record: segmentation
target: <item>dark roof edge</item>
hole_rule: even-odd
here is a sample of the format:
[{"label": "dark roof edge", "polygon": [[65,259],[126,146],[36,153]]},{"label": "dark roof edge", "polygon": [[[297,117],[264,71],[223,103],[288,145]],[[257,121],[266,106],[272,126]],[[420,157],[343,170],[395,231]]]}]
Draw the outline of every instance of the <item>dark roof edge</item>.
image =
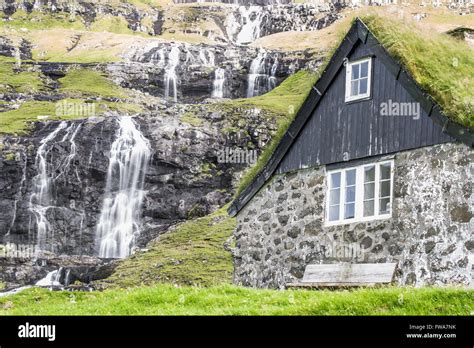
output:
[{"label": "dark roof edge", "polygon": [[322,97],[338,72],[345,59],[354,48],[358,40],[370,45],[393,73],[403,86],[420,102],[421,106],[435,122],[443,127],[443,131],[454,138],[472,147],[474,143],[474,131],[456,123],[443,114],[442,109],[429,94],[425,93],[415,80],[411,76],[388,52],[360,19],[356,18],[353,24],[325,68],[320,77],[313,87],[293,121],[263,168],[246,188],[233,201],[228,209],[228,214],[233,217],[246,205],[271,177],[303,127],[319,103]]}]

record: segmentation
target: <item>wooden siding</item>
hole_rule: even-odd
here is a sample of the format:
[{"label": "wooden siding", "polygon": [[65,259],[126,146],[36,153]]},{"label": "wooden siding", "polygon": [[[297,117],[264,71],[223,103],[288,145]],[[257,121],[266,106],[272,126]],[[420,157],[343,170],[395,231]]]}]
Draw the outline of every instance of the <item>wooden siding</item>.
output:
[{"label": "wooden siding", "polygon": [[341,67],[328,89],[281,162],[277,169],[277,174],[308,167],[345,161],[386,154],[456,140],[442,131],[442,126],[434,122],[428,115],[429,110],[424,110],[420,106],[420,118],[416,120],[407,116],[380,116],[380,105],[390,99],[394,102],[413,103],[417,102],[388,68],[369,46],[359,41],[350,56],[350,61],[366,56],[372,56],[372,93],[370,99],[345,103],[345,68]]}]

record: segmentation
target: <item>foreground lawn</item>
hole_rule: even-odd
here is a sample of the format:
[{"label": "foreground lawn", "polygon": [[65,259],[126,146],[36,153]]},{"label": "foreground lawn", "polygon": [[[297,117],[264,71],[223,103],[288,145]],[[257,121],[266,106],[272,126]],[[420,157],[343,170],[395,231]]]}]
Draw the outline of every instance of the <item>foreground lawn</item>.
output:
[{"label": "foreground lawn", "polygon": [[188,287],[179,288],[165,284],[152,287],[135,288],[131,290],[108,290],[101,292],[51,292],[45,289],[32,288],[15,295],[0,299],[0,314],[5,315],[470,315],[473,310],[474,291],[452,288],[447,289],[427,288],[418,289],[389,287],[385,288],[332,291],[290,290],[283,291],[275,290],[258,290],[226,285],[208,288]]}]

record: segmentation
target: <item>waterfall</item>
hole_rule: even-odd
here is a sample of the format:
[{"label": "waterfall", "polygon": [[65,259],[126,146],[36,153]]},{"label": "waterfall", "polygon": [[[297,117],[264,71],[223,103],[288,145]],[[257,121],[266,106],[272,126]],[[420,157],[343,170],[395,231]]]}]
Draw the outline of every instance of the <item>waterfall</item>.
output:
[{"label": "waterfall", "polygon": [[215,71],[215,76],[213,84],[213,88],[212,97],[215,98],[223,98],[224,96],[225,73],[225,70],[221,68],[217,68]]},{"label": "waterfall", "polygon": [[[57,180],[62,176],[65,180],[65,175],[67,175],[70,169],[70,165],[77,153],[77,147],[75,141],[77,135],[83,124],[76,124],[72,123],[66,130],[66,133],[60,142],[66,142],[69,138],[70,149],[69,153],[61,164],[59,170],[59,174],[53,180]],[[76,177],[80,183],[81,179],[77,171],[77,166],[75,170]]]},{"label": "waterfall", "polygon": [[[258,90],[259,79],[263,76],[267,76],[264,74],[265,70],[265,60],[266,54],[264,50],[260,50],[256,58],[252,60],[249,71],[248,78],[247,98],[254,97],[252,96],[258,95]],[[254,90],[257,88],[257,91]]]},{"label": "waterfall", "polygon": [[214,66],[215,64],[215,56],[213,52],[211,50],[207,49],[208,50],[201,49],[199,52],[199,56],[202,64],[206,66]]},{"label": "waterfall", "polygon": [[22,198],[23,192],[22,194],[24,184],[26,180],[27,164],[27,155],[25,152],[24,157],[24,162],[22,172],[22,176],[19,187],[18,193],[14,201],[13,217],[9,228],[6,234],[5,235],[4,240],[7,241],[10,235],[11,230],[14,226],[17,217],[17,213],[18,201]]},{"label": "waterfall", "polygon": [[129,255],[135,239],[139,232],[139,226],[142,202],[145,194],[143,189],[145,176],[151,153],[149,142],[137,128],[132,118],[128,117],[122,117],[118,119],[119,127],[116,138],[111,147],[105,194],[96,233],[96,242],[99,248],[99,256],[109,258],[123,258]]},{"label": "waterfall", "polygon": [[52,271],[47,274],[46,277],[40,280],[35,283],[36,286],[45,287],[60,287],[64,285],[60,283],[60,279],[63,269],[61,268],[58,270]]},{"label": "waterfall", "polygon": [[19,48],[17,47],[14,48],[14,52],[15,64],[17,68],[20,68],[21,66],[21,53]]},{"label": "waterfall", "polygon": [[264,17],[264,13],[260,6],[239,6],[240,22],[241,28],[239,32],[236,37],[236,44],[247,44],[252,42],[259,38],[261,34],[261,29],[262,21]]},{"label": "waterfall", "polygon": [[58,134],[62,130],[66,128],[67,124],[66,122],[61,122],[56,129],[43,139],[41,141],[35,159],[35,165],[38,170],[38,174],[33,179],[33,191],[30,199],[29,208],[36,218],[37,240],[37,245],[40,250],[50,250],[52,246],[47,244],[51,230],[47,215],[48,210],[52,207],[51,187],[53,182],[52,174],[48,170],[47,156],[48,152],[48,143],[52,141]]},{"label": "waterfall", "polygon": [[179,63],[180,55],[180,50],[178,45],[174,45],[171,49],[168,56],[168,63],[165,69],[165,79],[164,77],[165,85],[165,99],[172,97],[174,102],[177,102],[177,80],[176,69]]},{"label": "waterfall", "polygon": [[276,73],[278,68],[278,59],[276,56],[275,59],[270,71],[270,75],[268,79],[268,83],[267,87],[268,91],[269,91],[275,88],[277,83],[276,77]]},{"label": "waterfall", "polygon": [[267,60],[268,56],[264,49],[258,51],[257,57],[252,60],[249,70],[248,79],[247,94],[247,98],[257,96],[267,92],[275,88],[277,83],[276,74],[278,67],[278,59],[275,57],[273,64],[267,69]]}]

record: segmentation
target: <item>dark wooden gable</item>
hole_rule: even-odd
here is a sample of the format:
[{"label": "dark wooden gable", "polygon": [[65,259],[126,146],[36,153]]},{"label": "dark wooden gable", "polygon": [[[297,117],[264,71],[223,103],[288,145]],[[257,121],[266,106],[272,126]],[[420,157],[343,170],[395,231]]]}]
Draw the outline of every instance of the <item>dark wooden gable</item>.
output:
[{"label": "dark wooden gable", "polygon": [[412,103],[417,103],[417,101],[390,70],[386,67],[384,62],[369,45],[358,40],[352,52],[347,57],[352,61],[368,56],[372,56],[372,88],[371,99],[345,103],[345,67],[341,66],[338,72],[318,105],[312,113],[307,122],[277,168],[277,173],[282,173],[308,167],[345,161],[385,154],[447,142],[456,141],[453,137],[443,132],[443,126],[432,121],[428,115],[429,110],[420,109],[420,116],[417,120],[406,116],[380,116],[381,103],[395,102]]},{"label": "dark wooden gable", "polygon": [[[388,53],[364,24],[357,18],[335,53],[320,78],[313,87],[292,123],[280,141],[272,155],[261,171],[232,203],[228,210],[231,216],[235,216],[274,174],[316,165],[335,163],[360,158],[375,156],[430,145],[452,141],[461,141],[472,147],[474,143],[474,132],[452,121],[444,115],[438,104],[418,86],[408,73]],[[373,56],[372,95],[370,100],[346,104],[344,100],[345,86],[344,64],[346,58],[351,60],[368,55]],[[407,117],[398,117],[378,116],[380,102],[389,100],[403,102],[418,102],[421,106],[421,115],[419,120],[414,120]]]}]

